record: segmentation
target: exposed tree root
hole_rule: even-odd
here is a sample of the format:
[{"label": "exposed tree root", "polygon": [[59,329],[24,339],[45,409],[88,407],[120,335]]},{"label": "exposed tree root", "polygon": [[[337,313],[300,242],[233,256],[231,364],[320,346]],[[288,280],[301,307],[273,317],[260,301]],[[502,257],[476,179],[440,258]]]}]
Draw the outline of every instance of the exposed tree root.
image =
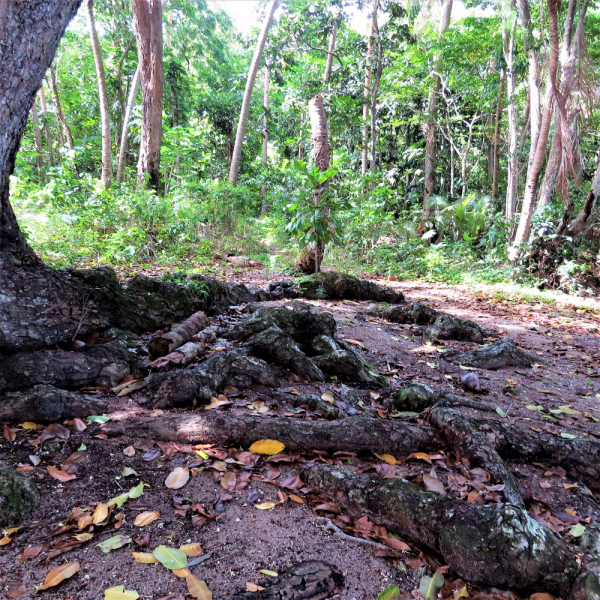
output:
[{"label": "exposed tree root", "polygon": [[417,450],[428,451],[439,449],[442,444],[434,429],[421,425],[359,416],[335,421],[311,421],[299,418],[238,415],[231,413],[216,414],[174,415],[131,424],[114,422],[103,425],[104,432],[114,435],[125,435],[198,444],[203,443],[214,444],[226,447],[237,446],[248,447],[259,439],[275,439],[281,441],[289,451],[307,451],[318,450],[332,452],[339,451],[388,453],[398,455],[406,455]]},{"label": "exposed tree root", "polygon": [[337,502],[351,516],[359,517],[367,515],[376,523],[422,547],[440,554],[453,571],[465,580],[483,585],[507,588],[546,590],[563,595],[570,589],[579,571],[575,555],[561,537],[533,520],[523,508],[507,504],[476,505],[452,499],[442,495],[425,491],[405,480],[374,477],[355,473],[330,465],[316,465],[305,470],[304,478],[310,486],[318,489]]},{"label": "exposed tree root", "polygon": [[198,311],[182,323],[175,329],[167,333],[159,332],[155,334],[148,344],[148,351],[153,359],[167,354],[191,340],[192,337],[197,334],[203,329],[209,327],[210,323],[204,312]]},{"label": "exposed tree root", "polygon": [[230,596],[237,600],[263,598],[298,600],[323,600],[334,597],[342,591],[344,586],[344,576],[335,566],[319,561],[312,561],[299,563],[291,566],[285,573],[279,575],[272,584],[268,585],[265,590],[257,593],[245,591]]},{"label": "exposed tree root", "polygon": [[378,305],[371,305],[366,309],[366,313],[395,323],[422,325],[426,326],[423,331],[424,335],[434,339],[468,341],[481,344],[487,332],[476,323],[472,321],[458,318],[446,313],[438,311],[419,303],[411,303],[394,306]]},{"label": "exposed tree root", "polygon": [[420,382],[414,382],[401,387],[396,393],[394,398],[383,402],[392,409],[421,412],[436,405],[451,406],[463,406],[486,412],[495,412],[495,409],[482,403],[481,401],[464,398],[443,390],[436,390]]},{"label": "exposed tree root", "polygon": [[452,363],[479,368],[490,369],[498,369],[507,366],[529,366],[541,360],[530,354],[518,348],[512,339],[508,338],[504,338],[500,340],[474,350],[462,352],[461,351],[449,350],[440,355],[444,359]]},{"label": "exposed tree root", "polygon": [[101,414],[106,410],[106,406],[102,400],[93,397],[59,389],[48,385],[36,385],[23,391],[8,392],[0,396],[0,420],[23,421],[32,421],[37,423],[52,422],[59,422],[65,419],[79,417],[85,417],[96,414]]}]

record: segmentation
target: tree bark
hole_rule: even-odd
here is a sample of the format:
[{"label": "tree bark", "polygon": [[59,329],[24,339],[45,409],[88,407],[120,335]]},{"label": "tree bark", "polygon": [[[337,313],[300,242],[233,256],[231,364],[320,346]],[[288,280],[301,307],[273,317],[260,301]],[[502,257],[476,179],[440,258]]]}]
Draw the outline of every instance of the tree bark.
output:
[{"label": "tree bark", "polygon": [[[266,170],[268,166],[268,148],[269,134],[268,129],[269,121],[268,116],[270,84],[270,70],[268,64],[265,68],[264,77],[263,104],[264,115],[263,118],[263,130],[262,134],[263,138],[262,151],[262,164],[263,170]],[[263,184],[261,191],[262,198],[261,214],[267,214],[268,210],[268,206],[266,200],[267,186]]]},{"label": "tree bark", "polygon": [[326,61],[326,65],[323,80],[326,85],[329,81],[332,69],[334,54],[335,50],[338,24],[336,19],[333,24],[332,30],[330,36]]},{"label": "tree bark", "polygon": [[69,126],[62,108],[62,105],[60,99],[57,81],[55,69],[50,65],[51,82],[58,116],[60,121],[70,150],[74,150],[74,141],[71,130]]},{"label": "tree bark", "polygon": [[93,9],[93,0],[86,0],[87,18],[95,66],[99,96],[99,101],[101,121],[102,143],[102,155],[101,184],[105,187],[110,187],[112,180],[112,141],[108,98],[105,73],[99,39],[96,27]]},{"label": "tree bark", "polygon": [[[439,57],[434,56],[434,71],[432,74],[433,83],[429,98],[428,111],[428,118],[426,126],[426,144],[424,173],[425,179],[424,184],[423,209],[426,214],[429,212],[428,201],[431,196],[435,194],[436,180],[435,174],[436,168],[436,144],[437,122],[437,108],[439,93],[441,82],[439,75],[437,74]],[[442,11],[442,16],[439,27],[439,40],[443,36],[444,32],[449,28],[453,3],[453,0],[444,0]]]},{"label": "tree bark", "polygon": [[249,111],[253,87],[264,48],[273,19],[274,14],[278,4],[278,0],[271,0],[266,16],[257,44],[251,64],[246,83],[236,135],[235,143],[229,176],[229,180],[232,184],[237,185],[239,175],[241,160],[243,142]]},{"label": "tree bark", "polygon": [[377,134],[376,121],[377,111],[376,113],[377,98],[381,80],[383,68],[382,55],[382,45],[378,35],[377,48],[377,67],[374,81],[372,86],[370,106],[371,114],[371,133],[370,156],[370,168],[372,173],[376,173],[376,148]]},{"label": "tree bark", "polygon": [[493,161],[492,184],[492,198],[496,199],[498,197],[499,177],[500,151],[501,134],[502,104],[505,88],[506,72],[502,69],[500,76],[500,80],[496,107],[493,144]]},{"label": "tree bark", "polygon": [[514,15],[509,28],[503,29],[503,44],[504,56],[506,64],[506,81],[508,112],[509,146],[509,150],[507,176],[507,185],[505,205],[505,215],[508,221],[513,219],[518,191],[518,168],[516,112],[514,94],[515,90],[514,69],[514,46],[516,25],[517,19]]},{"label": "tree bark", "polygon": [[138,64],[132,80],[129,94],[124,115],[118,160],[116,181],[120,183],[124,181],[125,174],[125,170],[127,163],[128,135],[129,126],[133,109],[137,96],[141,79],[141,70]]},{"label": "tree bark", "polygon": [[509,255],[511,262],[516,262],[520,253],[520,246],[528,240],[532,215],[535,201],[539,176],[546,151],[549,132],[554,106],[559,55],[557,0],[547,0],[549,20],[550,52],[548,67],[548,78],[544,111],[540,128],[539,136],[532,162],[528,170],[523,201],[519,223]]},{"label": "tree bark", "polygon": [[600,195],[600,163],[599,163],[594,174],[590,191],[586,199],[580,212],[575,220],[567,230],[568,234],[573,236],[580,235],[586,232],[590,226],[593,213],[594,210],[597,205],[598,196]]},{"label": "tree bark", "polygon": [[43,170],[44,166],[43,151],[42,138],[38,113],[36,100],[34,99],[31,111],[31,117],[33,129],[36,151],[37,152],[36,161],[37,168],[40,181],[44,181],[44,175]]},{"label": "tree bark", "polygon": [[143,184],[148,176],[148,186],[158,191],[160,186],[160,166],[162,134],[162,120],[164,77],[162,31],[162,0],[132,0],[134,29],[136,37],[139,67],[141,72],[142,98],[143,109],[142,120],[140,149],[137,173],[137,184]]},{"label": "tree bark", "polygon": [[42,115],[44,119],[44,132],[46,140],[46,145],[48,149],[48,161],[51,166],[54,162],[53,149],[53,144],[54,142],[50,127],[50,124],[48,118],[48,110],[44,88],[43,82],[39,90],[40,103],[42,112]]},{"label": "tree bark", "polygon": [[363,119],[361,175],[366,175],[368,168],[369,111],[371,94],[371,86],[372,64],[371,59],[373,48],[373,44],[376,28],[377,30],[377,20],[378,0],[373,0],[373,6],[371,18],[370,34],[368,40],[366,62],[366,70],[363,91]]}]

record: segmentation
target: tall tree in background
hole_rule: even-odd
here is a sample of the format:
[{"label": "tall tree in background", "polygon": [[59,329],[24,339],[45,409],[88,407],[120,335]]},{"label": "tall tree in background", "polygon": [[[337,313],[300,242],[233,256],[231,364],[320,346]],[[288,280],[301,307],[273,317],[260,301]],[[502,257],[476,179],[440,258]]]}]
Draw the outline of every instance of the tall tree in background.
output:
[{"label": "tall tree in background", "polygon": [[532,161],[528,169],[523,200],[519,222],[515,235],[514,242],[509,252],[509,257],[512,262],[516,261],[520,252],[520,246],[529,238],[531,218],[536,197],[538,181],[547,147],[549,132],[553,114],[559,57],[559,48],[557,0],[547,0],[549,25],[550,53],[548,64],[548,76],[545,101],[538,139]]},{"label": "tall tree in background", "polygon": [[43,82],[39,90],[39,95],[42,114],[44,122],[44,131],[48,153],[49,163],[52,164],[54,163],[53,147],[53,137],[51,132],[50,125],[48,117],[48,109],[44,87]]},{"label": "tall tree in background", "polygon": [[141,78],[141,70],[138,64],[132,80],[128,98],[124,113],[117,167],[117,173],[116,180],[120,183],[124,181],[125,171],[127,163],[128,137],[129,126],[133,109],[139,89]]},{"label": "tall tree in background", "polygon": [[373,0],[373,4],[371,17],[370,32],[367,46],[366,65],[366,70],[363,91],[363,115],[362,144],[362,151],[361,172],[363,176],[367,174],[368,166],[369,142],[369,131],[370,127],[369,118],[369,109],[371,105],[371,88],[372,66],[372,58],[374,39],[377,28],[377,20],[378,0]]},{"label": "tall tree in background", "polygon": [[[505,215],[507,219],[513,219],[518,189],[518,166],[517,143],[517,130],[515,100],[514,46],[517,21],[516,12],[516,6],[512,0],[508,9],[509,17],[505,21],[502,32],[504,57],[506,64],[506,76],[505,74],[507,96],[508,112],[509,147],[507,171],[507,183],[505,207]],[[498,176],[498,170],[495,166],[495,182],[497,187]],[[500,146],[496,145],[497,152]]]},{"label": "tall tree in background", "polygon": [[31,118],[33,129],[37,156],[36,157],[36,163],[39,177],[42,182],[44,178],[44,165],[43,152],[42,137],[37,107],[37,97],[33,103],[31,111]]},{"label": "tall tree in background", "polygon": [[105,187],[110,187],[112,180],[112,141],[108,98],[106,80],[100,45],[94,17],[93,6],[93,0],[86,0],[85,5],[87,13],[87,19],[96,72],[99,97],[102,139],[102,159],[101,182]]},{"label": "tall tree in background", "polygon": [[139,159],[137,173],[137,184],[143,183],[148,175],[148,185],[158,191],[160,184],[160,167],[162,132],[162,121],[164,78],[162,33],[162,0],[132,0],[134,29],[136,38],[142,90],[142,120]]},{"label": "tall tree in background", "polygon": [[244,135],[247,122],[252,93],[260,62],[276,8],[279,0],[271,0],[265,19],[255,50],[248,74],[238,124],[235,143],[229,175],[229,181],[235,185],[238,181]]},{"label": "tall tree in background", "polygon": [[[262,166],[265,171],[268,167],[268,151],[269,133],[268,129],[269,121],[268,115],[270,95],[270,70],[268,61],[265,67],[264,76],[263,103],[263,108],[264,112],[263,119],[263,125],[262,156]],[[261,194],[263,198],[261,208],[261,213],[265,215],[268,211],[268,206],[266,200],[267,187],[264,183],[261,189]]]},{"label": "tall tree in background", "polygon": [[[433,60],[432,87],[430,91],[428,110],[428,118],[426,128],[426,143],[424,172],[425,180],[424,184],[423,207],[426,213],[428,210],[428,199],[435,193],[436,181],[435,170],[436,172],[436,145],[437,123],[437,107],[441,82],[440,76],[437,72],[438,68],[438,58],[436,55]],[[448,28],[450,24],[453,0],[444,0],[441,18],[438,31],[438,39],[440,39]]]},{"label": "tall tree in background", "polygon": [[74,141],[71,130],[69,126],[62,108],[58,87],[56,72],[53,66],[50,66],[50,70],[51,84],[54,97],[54,101],[59,119],[61,123],[64,134],[67,140],[67,143],[70,150],[74,150]]}]

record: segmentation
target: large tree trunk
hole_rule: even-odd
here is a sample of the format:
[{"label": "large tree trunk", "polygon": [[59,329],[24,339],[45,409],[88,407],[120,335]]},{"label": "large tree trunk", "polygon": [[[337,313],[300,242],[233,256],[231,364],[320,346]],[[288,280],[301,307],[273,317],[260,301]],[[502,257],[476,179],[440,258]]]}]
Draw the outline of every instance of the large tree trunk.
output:
[{"label": "large tree trunk", "polygon": [[124,179],[127,162],[128,133],[131,116],[138,92],[141,79],[141,70],[138,64],[133,77],[124,115],[118,160],[116,181],[121,183]]},{"label": "large tree trunk", "polygon": [[105,187],[109,187],[112,182],[112,141],[108,98],[105,73],[104,68],[99,40],[97,32],[93,10],[93,0],[86,0],[87,17],[92,49],[93,53],[98,87],[102,137],[102,157],[101,184]]},{"label": "large tree trunk", "polygon": [[373,6],[371,18],[370,34],[368,40],[366,60],[366,70],[363,91],[363,119],[361,175],[366,175],[368,168],[368,148],[369,126],[369,111],[371,92],[371,86],[372,64],[371,59],[373,48],[373,42],[377,25],[377,18],[378,0],[373,0]]},{"label": "large tree trunk", "polygon": [[[439,76],[435,71],[432,75],[433,82],[430,92],[428,107],[428,118],[426,126],[426,144],[424,173],[425,179],[424,184],[423,207],[426,214],[428,211],[428,200],[435,193],[436,181],[435,173],[436,169],[436,145],[437,123],[437,106],[441,81]],[[442,10],[442,15],[439,27],[439,38],[441,38],[444,32],[449,28],[453,3],[453,0],[444,0],[444,4]],[[434,70],[437,71],[438,63],[437,55],[434,59]]]},{"label": "large tree trunk", "polygon": [[548,78],[545,103],[538,141],[533,159],[527,174],[525,190],[519,222],[513,245],[509,252],[509,257],[512,262],[516,261],[520,252],[520,246],[526,242],[529,236],[531,219],[536,195],[539,176],[546,151],[549,132],[554,106],[559,54],[557,0],[548,0],[549,29],[550,41],[550,54],[548,66]]},{"label": "large tree trunk", "polygon": [[141,71],[142,99],[143,108],[140,149],[137,176],[137,184],[142,184],[148,175],[148,185],[159,191],[160,181],[160,155],[162,136],[162,118],[164,79],[163,60],[162,27],[162,0],[132,0],[133,14],[133,21],[137,44],[139,67]]},{"label": "large tree trunk", "polygon": [[262,30],[258,40],[248,75],[245,88],[237,130],[235,143],[229,176],[229,181],[235,185],[237,185],[240,167],[243,142],[249,111],[253,87],[264,48],[277,6],[279,0],[271,0]]},{"label": "large tree trunk", "polygon": [[42,138],[38,113],[36,100],[34,99],[31,112],[31,117],[33,128],[34,138],[37,155],[36,158],[36,164],[40,181],[43,181],[44,177],[43,168],[44,168],[43,151]]},{"label": "large tree trunk", "polygon": [[516,23],[516,15],[512,20],[510,29],[503,29],[503,41],[504,55],[506,63],[506,81],[508,112],[509,146],[509,150],[507,176],[507,185],[505,207],[505,215],[508,220],[513,219],[518,189],[518,167],[517,144],[517,134],[516,115],[514,95],[515,90],[514,71],[514,47]]}]

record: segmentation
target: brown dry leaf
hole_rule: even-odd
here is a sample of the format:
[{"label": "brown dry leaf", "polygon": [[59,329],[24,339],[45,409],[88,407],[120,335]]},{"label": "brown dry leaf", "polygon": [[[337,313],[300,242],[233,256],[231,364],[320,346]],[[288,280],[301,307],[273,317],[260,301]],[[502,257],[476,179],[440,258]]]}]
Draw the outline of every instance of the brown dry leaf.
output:
[{"label": "brown dry leaf", "polygon": [[535,593],[530,596],[530,600],[555,600],[554,596],[548,593]]},{"label": "brown dry leaf", "polygon": [[120,529],[123,524],[124,513],[121,513],[115,516],[114,527],[116,529]]},{"label": "brown dry leaf", "polygon": [[92,524],[96,524],[101,523],[106,520],[109,514],[109,510],[108,505],[104,503],[97,504],[97,506],[92,516]]},{"label": "brown dry leaf", "polygon": [[76,540],[83,542],[91,540],[93,538],[93,534],[91,533],[82,533],[84,534],[79,534],[74,536]]},{"label": "brown dry leaf", "polygon": [[574,489],[579,487],[578,484],[572,484],[566,483],[564,484],[563,485],[564,489]]},{"label": "brown dry leaf", "polygon": [[255,507],[261,510],[266,510],[274,508],[277,504],[278,503],[272,502],[267,502],[259,504],[254,504]]},{"label": "brown dry leaf", "polygon": [[8,537],[10,536],[5,536],[1,539],[0,540],[0,546],[2,546],[6,545],[12,541],[12,538]]},{"label": "brown dry leaf", "polygon": [[87,456],[87,451],[81,450],[73,453],[64,461],[63,466],[66,465],[72,464],[72,465],[81,463]]},{"label": "brown dry leaf", "polygon": [[193,597],[199,600],[212,600],[213,596],[209,589],[204,581],[200,580],[190,572],[186,577],[186,579],[188,590]]},{"label": "brown dry leaf", "polygon": [[255,442],[250,446],[249,451],[257,454],[274,455],[280,453],[285,447],[285,445],[279,441],[267,439],[263,439]]},{"label": "brown dry leaf", "polygon": [[202,554],[202,549],[199,543],[192,543],[186,544],[180,546],[179,550],[181,550],[185,555],[189,557],[193,557],[198,556]]},{"label": "brown dry leaf", "polygon": [[81,419],[77,418],[74,418],[72,422],[73,429],[78,432],[82,432],[83,431],[87,428],[87,424]]},{"label": "brown dry leaf", "polygon": [[132,556],[135,561],[139,563],[146,564],[154,564],[159,562],[157,558],[151,553],[137,552],[132,552]]},{"label": "brown dry leaf", "polygon": [[246,585],[247,590],[252,593],[265,590],[265,588],[251,582],[247,582]]},{"label": "brown dry leaf", "polygon": [[133,524],[139,527],[143,527],[150,524],[156,520],[160,517],[159,511],[146,511],[137,515]]},{"label": "brown dry leaf", "polygon": [[37,557],[41,553],[43,549],[43,545],[39,544],[41,545],[31,546],[25,548],[23,553],[19,559],[19,564],[23,564],[26,560],[31,559]]},{"label": "brown dry leaf", "polygon": [[189,569],[186,567],[179,569],[172,569],[172,573],[173,573],[177,576],[183,578],[187,578],[188,575],[190,575]]},{"label": "brown dry leaf", "polygon": [[35,470],[35,467],[30,465],[23,465],[16,468],[17,473],[18,472],[30,472]]},{"label": "brown dry leaf", "polygon": [[539,481],[539,487],[543,489],[547,489],[552,487],[551,483],[544,481]]},{"label": "brown dry leaf", "polygon": [[51,424],[43,430],[39,438],[39,442],[42,443],[47,440],[55,437],[66,441],[70,436],[70,432],[64,427],[56,423]]},{"label": "brown dry leaf", "polygon": [[320,504],[313,508],[316,512],[317,511],[321,510],[331,512],[337,514],[341,514],[341,510],[338,504],[330,502]]},{"label": "brown dry leaf", "polygon": [[290,494],[290,499],[297,503],[302,504],[306,504],[306,500],[294,494]]},{"label": "brown dry leaf", "polygon": [[19,597],[25,595],[27,591],[25,584],[20,583],[8,588],[7,593],[7,597],[14,598]]},{"label": "brown dry leaf", "polygon": [[135,450],[132,445],[123,450],[123,454],[124,454],[129,457],[133,457],[135,454]]},{"label": "brown dry leaf", "polygon": [[4,424],[3,433],[3,439],[6,441],[14,441],[16,438],[16,433],[13,429],[9,428],[7,424]]},{"label": "brown dry leaf", "polygon": [[220,480],[220,484],[222,488],[229,491],[233,491],[235,487],[237,480],[236,476],[233,472],[229,471],[224,474],[224,475]]},{"label": "brown dry leaf", "polygon": [[407,460],[414,459],[423,460],[427,462],[431,463],[431,458],[429,454],[420,452],[416,452],[418,453],[413,453],[408,456]]},{"label": "brown dry leaf", "polygon": [[189,467],[176,467],[168,476],[165,481],[165,485],[170,489],[179,489],[187,483],[189,479]]},{"label": "brown dry leaf", "polygon": [[231,404],[231,402],[223,396],[224,400],[220,400],[214,397],[211,397],[211,401],[209,405],[204,406],[204,410],[212,410],[220,407],[226,405]]},{"label": "brown dry leaf", "polygon": [[399,463],[398,462],[392,455],[388,454],[375,454],[378,458],[386,463],[391,465],[395,465]]},{"label": "brown dry leaf", "polygon": [[351,338],[344,338],[346,342],[350,343],[351,344],[359,346],[363,348],[365,348],[365,345],[359,340]]},{"label": "brown dry leaf", "polygon": [[47,574],[43,586],[42,584],[37,590],[44,590],[57,585],[66,579],[71,577],[80,570],[80,562],[71,562],[54,568]]},{"label": "brown dry leaf", "polygon": [[61,482],[67,482],[77,478],[75,475],[70,475],[65,472],[60,470],[53,466],[49,466],[47,469],[49,475]]},{"label": "brown dry leaf", "polygon": [[92,524],[93,520],[92,515],[90,514],[85,514],[78,519],[78,523],[77,524],[80,531]]}]

